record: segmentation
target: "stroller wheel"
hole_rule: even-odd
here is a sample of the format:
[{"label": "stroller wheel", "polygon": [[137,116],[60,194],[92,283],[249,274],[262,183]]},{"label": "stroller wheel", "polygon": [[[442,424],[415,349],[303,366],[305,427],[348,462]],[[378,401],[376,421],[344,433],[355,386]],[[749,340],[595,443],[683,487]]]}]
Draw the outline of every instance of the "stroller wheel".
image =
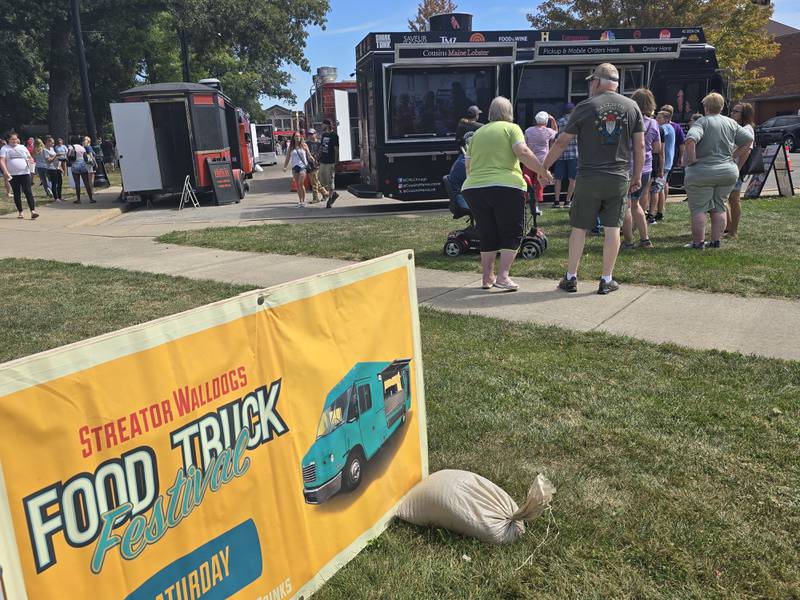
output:
[{"label": "stroller wheel", "polygon": [[462,254],[463,250],[462,244],[457,240],[448,240],[445,244],[443,248],[443,255],[450,257],[456,257]]},{"label": "stroller wheel", "polygon": [[520,255],[523,259],[530,260],[539,258],[544,251],[537,238],[532,239],[526,239],[522,244],[520,250]]}]

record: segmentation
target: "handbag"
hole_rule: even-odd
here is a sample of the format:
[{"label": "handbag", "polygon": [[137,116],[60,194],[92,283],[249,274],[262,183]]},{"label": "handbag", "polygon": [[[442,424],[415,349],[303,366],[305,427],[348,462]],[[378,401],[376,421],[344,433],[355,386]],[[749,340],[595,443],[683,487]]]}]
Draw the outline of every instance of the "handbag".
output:
[{"label": "handbag", "polygon": [[319,169],[319,164],[317,160],[313,156],[310,152],[306,151],[306,157],[308,160],[306,164],[307,168],[307,172],[313,172]]},{"label": "handbag", "polygon": [[765,169],[762,150],[760,146],[755,146],[751,151],[746,161],[741,167],[739,177],[742,178],[745,176],[750,175],[761,174],[765,172]]}]

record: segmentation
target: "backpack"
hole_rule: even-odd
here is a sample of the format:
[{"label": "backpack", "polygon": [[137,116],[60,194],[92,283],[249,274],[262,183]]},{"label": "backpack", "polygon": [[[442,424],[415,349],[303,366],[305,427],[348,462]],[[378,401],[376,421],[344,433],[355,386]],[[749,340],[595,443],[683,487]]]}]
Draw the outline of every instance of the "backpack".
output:
[{"label": "backpack", "polygon": [[66,156],[67,160],[67,165],[69,166],[73,165],[76,160],[76,153],[75,149],[73,145],[68,145]]}]

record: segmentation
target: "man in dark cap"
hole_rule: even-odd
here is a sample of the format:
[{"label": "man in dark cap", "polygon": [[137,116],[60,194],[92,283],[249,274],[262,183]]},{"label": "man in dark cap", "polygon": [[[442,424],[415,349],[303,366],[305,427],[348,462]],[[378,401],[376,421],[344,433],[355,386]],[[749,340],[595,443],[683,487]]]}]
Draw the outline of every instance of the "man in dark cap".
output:
[{"label": "man in dark cap", "polygon": [[620,246],[620,229],[623,223],[628,194],[640,189],[645,150],[643,117],[637,103],[618,93],[619,73],[616,67],[608,62],[598,65],[588,78],[590,97],[578,104],[570,116],[564,130],[551,148],[544,162],[544,168],[548,169],[561,157],[570,141],[577,137],[579,159],[574,198],[570,211],[571,230],[567,271],[558,287],[567,292],[577,292],[577,271],[584,247],[586,233],[595,226],[598,215],[604,228],[603,269],[597,293],[604,295],[617,290],[620,286],[613,278],[613,271]]},{"label": "man in dark cap", "polygon": [[466,133],[476,131],[483,125],[477,121],[482,112],[478,106],[473,105],[468,108],[464,116],[460,121],[457,127],[455,137],[456,141],[462,149],[465,147],[465,143],[464,139]]}]

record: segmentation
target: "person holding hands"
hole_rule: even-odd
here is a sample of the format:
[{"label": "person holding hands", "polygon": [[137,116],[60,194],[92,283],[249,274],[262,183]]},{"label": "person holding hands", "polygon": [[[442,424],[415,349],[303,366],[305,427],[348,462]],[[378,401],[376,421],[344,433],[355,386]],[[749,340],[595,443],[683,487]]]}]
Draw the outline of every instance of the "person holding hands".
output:
[{"label": "person holding hands", "polygon": [[[645,153],[644,142],[644,126],[641,111],[634,101],[617,93],[620,72],[611,63],[602,63],[588,76],[590,97],[578,104],[570,116],[564,132],[559,135],[545,160],[544,167],[548,169],[558,160],[570,141],[578,136],[578,169],[574,196],[570,212],[571,229],[567,271],[557,287],[567,292],[577,292],[577,273],[585,242],[586,233],[595,226],[598,216],[604,228],[603,270],[597,293],[603,295],[617,290],[620,286],[613,278],[613,271],[620,246],[620,228],[623,223],[627,195],[641,189]],[[631,167],[631,153],[634,161]]]},{"label": "person holding hands", "polygon": [[[520,162],[539,176],[540,181],[546,185],[552,182],[552,177],[528,146],[521,128],[513,122],[513,109],[510,101],[504,97],[496,97],[491,103],[488,114],[488,123],[479,129],[472,136],[465,156],[467,177],[462,186],[462,192],[476,219],[476,224],[480,234],[480,245],[483,289],[497,288],[506,291],[516,291],[519,286],[510,278],[509,273],[522,241],[525,224],[525,194],[527,186],[520,167]],[[495,277],[495,258],[500,251],[499,269]]]}]

